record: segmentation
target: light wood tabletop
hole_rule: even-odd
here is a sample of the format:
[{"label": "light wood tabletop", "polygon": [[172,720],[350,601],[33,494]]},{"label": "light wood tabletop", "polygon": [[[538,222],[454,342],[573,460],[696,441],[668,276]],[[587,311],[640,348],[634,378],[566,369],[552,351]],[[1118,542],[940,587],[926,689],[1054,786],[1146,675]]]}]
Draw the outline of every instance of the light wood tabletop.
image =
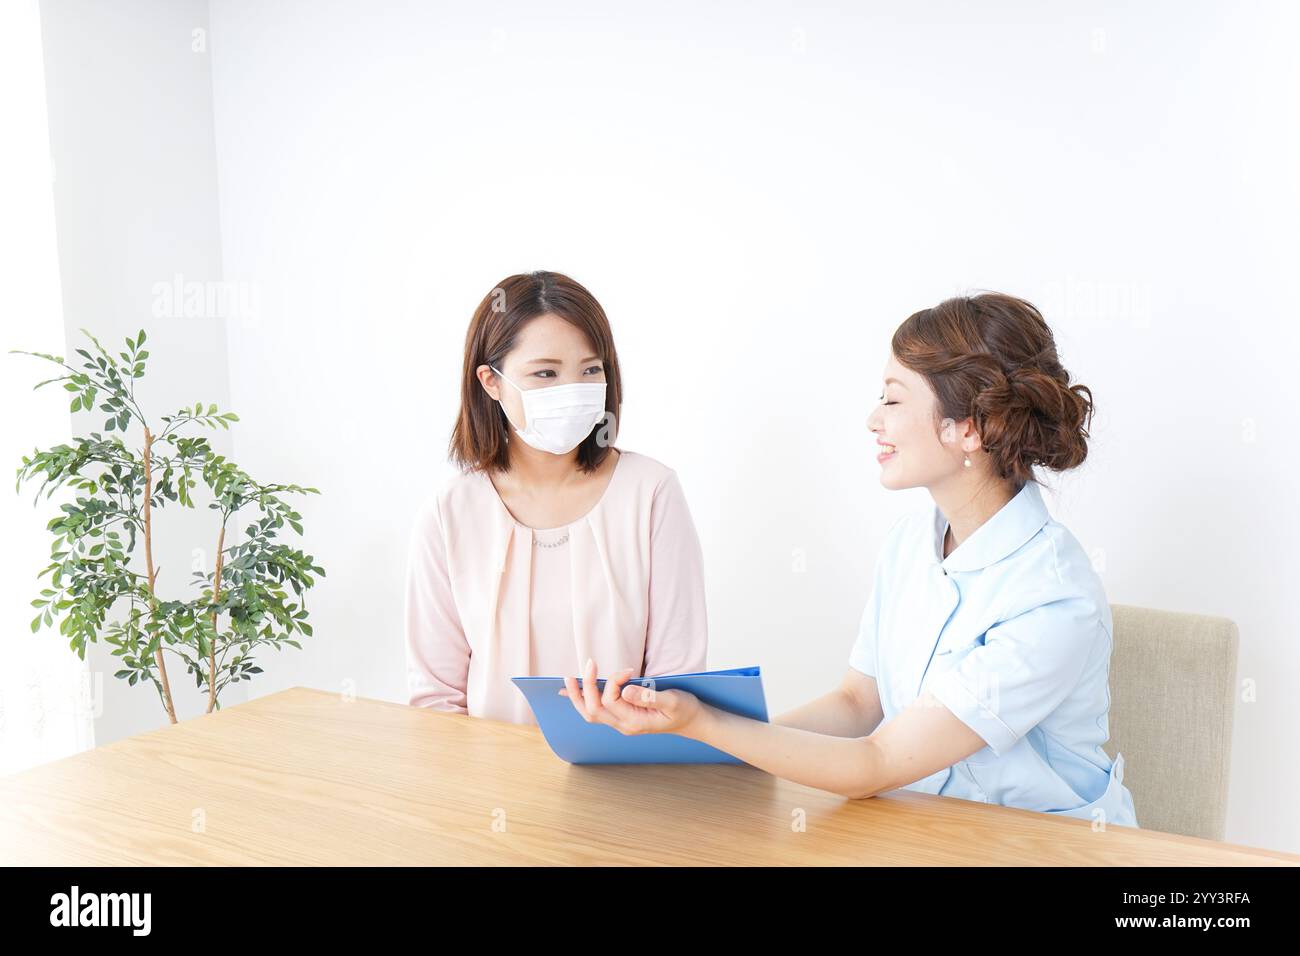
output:
[{"label": "light wood tabletop", "polygon": [[537,728],[472,718],[305,688],[292,688],[0,779],[0,862],[9,865],[527,865],[531,864],[826,865],[1298,865],[1300,856],[1118,826],[1096,831],[1087,821],[902,791],[858,801],[793,784],[744,765],[572,766],[553,755]]}]

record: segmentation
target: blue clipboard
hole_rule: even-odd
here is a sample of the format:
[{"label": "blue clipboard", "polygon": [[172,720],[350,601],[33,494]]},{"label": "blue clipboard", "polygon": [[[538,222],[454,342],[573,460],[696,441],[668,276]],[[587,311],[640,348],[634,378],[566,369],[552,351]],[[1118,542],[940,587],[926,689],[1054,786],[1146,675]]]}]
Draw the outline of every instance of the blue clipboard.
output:
[{"label": "blue clipboard", "polygon": [[[512,681],[526,697],[546,741],[556,755],[571,764],[678,764],[711,763],[745,764],[740,759],[699,741],[673,734],[647,734],[628,736],[607,725],[587,722],[578,713],[569,698],[558,693],[565,686],[563,677],[513,677]],[[766,723],[768,716],[759,666],[732,669],[629,679],[628,684],[642,686],[652,683],[656,689],[681,689],[696,695],[703,703]],[[598,685],[603,690],[606,680],[598,678]]]}]

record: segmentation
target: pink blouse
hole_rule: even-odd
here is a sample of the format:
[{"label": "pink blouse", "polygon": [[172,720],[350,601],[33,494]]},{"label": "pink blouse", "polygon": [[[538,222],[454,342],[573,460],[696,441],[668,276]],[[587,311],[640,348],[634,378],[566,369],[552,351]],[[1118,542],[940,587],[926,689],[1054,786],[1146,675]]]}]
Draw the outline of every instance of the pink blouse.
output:
[{"label": "pink blouse", "polygon": [[620,454],[603,495],[590,512],[564,528],[533,530],[514,520],[485,472],[457,474],[419,507],[410,539],[405,604],[405,641],[410,704],[516,723],[536,723],[525,698],[509,679],[515,676],[578,676],[588,657],[596,659],[602,678],[629,666],[641,677],[705,670],[707,631],[702,551],[676,472],[647,455],[616,449]]}]

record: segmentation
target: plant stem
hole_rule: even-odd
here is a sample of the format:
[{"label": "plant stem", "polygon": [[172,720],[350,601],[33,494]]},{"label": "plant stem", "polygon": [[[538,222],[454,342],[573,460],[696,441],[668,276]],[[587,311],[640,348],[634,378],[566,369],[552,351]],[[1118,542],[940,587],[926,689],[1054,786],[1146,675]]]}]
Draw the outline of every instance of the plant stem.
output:
[{"label": "plant stem", "polygon": [[[216,697],[216,672],[215,649],[219,611],[214,609],[212,618],[214,635],[209,647],[209,665],[210,669],[209,688],[209,698],[206,712],[211,713],[214,709]],[[223,564],[223,556],[225,525],[223,520],[218,539],[214,580],[214,593],[213,598],[214,604],[219,600],[221,592],[221,579]]]},{"label": "plant stem", "polygon": [[[151,601],[151,617],[156,625],[157,604],[155,585],[157,572],[153,560],[151,542],[151,502],[152,490],[151,451],[153,437],[147,425],[144,425],[145,440],[143,457],[145,474],[144,515],[144,541],[149,590]],[[161,644],[155,651],[155,660],[159,671],[164,705],[171,723],[176,724],[177,720],[171,695]]]}]

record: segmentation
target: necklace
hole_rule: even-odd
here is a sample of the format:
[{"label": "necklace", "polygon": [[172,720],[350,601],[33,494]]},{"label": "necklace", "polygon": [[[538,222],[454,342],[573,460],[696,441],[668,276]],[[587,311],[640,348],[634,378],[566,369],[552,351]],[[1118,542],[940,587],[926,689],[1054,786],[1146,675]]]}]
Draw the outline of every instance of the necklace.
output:
[{"label": "necklace", "polygon": [[561,546],[569,541],[569,531],[567,528],[562,536],[554,541],[548,542],[543,541],[538,538],[536,529],[532,529],[515,519],[516,526],[522,530],[531,531],[535,546],[548,549],[553,549]]},{"label": "necklace", "polygon": [[566,531],[562,537],[552,542],[543,542],[534,535],[534,542],[538,547],[550,549],[558,547],[566,543],[569,538],[569,533]]}]

